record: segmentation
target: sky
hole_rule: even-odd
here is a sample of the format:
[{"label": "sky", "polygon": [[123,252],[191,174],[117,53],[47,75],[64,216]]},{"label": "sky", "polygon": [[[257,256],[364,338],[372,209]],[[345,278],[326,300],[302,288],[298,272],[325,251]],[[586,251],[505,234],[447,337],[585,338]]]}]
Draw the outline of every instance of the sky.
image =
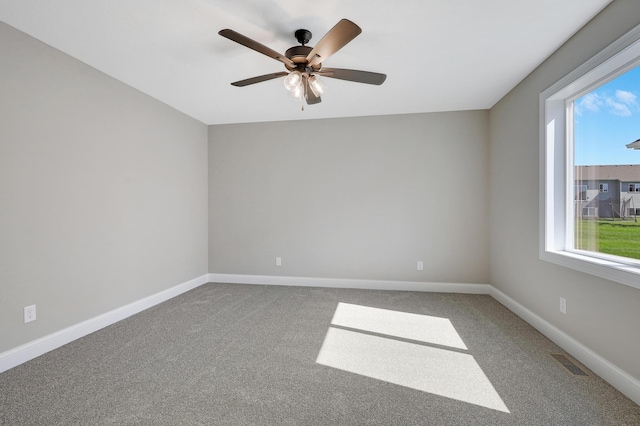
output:
[{"label": "sky", "polygon": [[640,150],[627,149],[625,145],[640,139],[640,65],[576,100],[574,104],[574,137],[575,165],[607,165],[640,164]]}]

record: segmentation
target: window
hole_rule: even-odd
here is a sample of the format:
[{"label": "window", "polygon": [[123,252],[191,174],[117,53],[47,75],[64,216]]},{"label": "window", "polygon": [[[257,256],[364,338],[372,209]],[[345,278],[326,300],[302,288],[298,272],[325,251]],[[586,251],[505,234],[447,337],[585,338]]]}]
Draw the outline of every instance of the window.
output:
[{"label": "window", "polygon": [[574,191],[574,199],[578,201],[583,201],[587,200],[587,185],[576,185]]},{"label": "window", "polygon": [[597,208],[595,207],[586,207],[582,209],[582,215],[588,217],[593,218],[597,217]]},{"label": "window", "polygon": [[[638,212],[637,207],[630,203],[630,194],[622,192],[640,192],[640,184],[622,185],[623,173],[614,167],[635,164],[639,172],[638,178],[624,176],[624,180],[640,180],[640,152],[625,148],[640,137],[640,26],[638,26],[545,91],[540,96],[540,255],[541,259],[635,287],[640,289],[640,244],[636,255],[621,251],[611,252],[603,242],[602,225],[633,225],[634,221],[628,214],[631,208]],[[589,118],[589,114],[597,109],[608,110],[619,119],[633,117],[627,121],[635,123],[634,135],[621,135],[619,126],[612,125],[603,129],[602,122]],[[615,151],[634,156],[633,162],[612,160]],[[627,89],[615,88],[623,81],[627,82]],[[614,240],[612,246],[617,247],[624,239]]]}]

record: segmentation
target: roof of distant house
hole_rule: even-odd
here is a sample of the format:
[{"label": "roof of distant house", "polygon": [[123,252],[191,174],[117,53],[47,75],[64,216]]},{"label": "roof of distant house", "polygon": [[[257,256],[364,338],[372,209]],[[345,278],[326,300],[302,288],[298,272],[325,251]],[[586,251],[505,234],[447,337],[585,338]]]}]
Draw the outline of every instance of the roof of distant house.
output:
[{"label": "roof of distant house", "polygon": [[635,141],[626,145],[626,147],[630,149],[634,149],[636,150],[640,149],[640,139],[639,139]]},{"label": "roof of distant house", "polygon": [[640,165],[593,165],[591,166],[576,166],[575,175],[575,179],[580,180],[617,180],[625,182],[640,182]]}]

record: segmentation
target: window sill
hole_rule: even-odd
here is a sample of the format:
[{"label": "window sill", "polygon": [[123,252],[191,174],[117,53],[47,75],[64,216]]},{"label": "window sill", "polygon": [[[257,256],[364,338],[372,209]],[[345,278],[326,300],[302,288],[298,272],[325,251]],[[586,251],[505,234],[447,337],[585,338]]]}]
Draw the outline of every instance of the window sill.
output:
[{"label": "window sill", "polygon": [[542,251],[540,254],[540,259],[549,262],[612,281],[640,289],[640,267],[634,266],[614,261],[587,256],[579,253],[566,251]]}]

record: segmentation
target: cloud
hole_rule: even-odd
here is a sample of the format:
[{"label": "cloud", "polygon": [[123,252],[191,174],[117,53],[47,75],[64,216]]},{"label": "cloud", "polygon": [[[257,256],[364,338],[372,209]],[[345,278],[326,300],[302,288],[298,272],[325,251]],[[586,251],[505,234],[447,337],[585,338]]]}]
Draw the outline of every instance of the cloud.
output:
[{"label": "cloud", "polygon": [[632,115],[632,113],[628,106],[623,103],[618,102],[611,98],[606,98],[606,104],[610,113],[623,117],[628,117]]},{"label": "cloud", "polygon": [[584,111],[598,112],[603,108],[611,114],[623,117],[628,117],[632,116],[634,112],[640,111],[640,105],[638,101],[637,95],[630,91],[616,90],[613,96],[605,93],[600,94],[592,92],[584,96],[580,101],[576,103],[576,113],[581,116]]},{"label": "cloud", "polygon": [[596,93],[589,93],[583,97],[583,99],[581,103],[581,107],[594,112],[597,112],[604,103],[601,97]]},{"label": "cloud", "polygon": [[637,106],[638,105],[637,101],[637,97],[634,93],[627,91],[620,90],[616,90],[615,95],[616,98],[621,102],[625,104],[633,106]]}]

